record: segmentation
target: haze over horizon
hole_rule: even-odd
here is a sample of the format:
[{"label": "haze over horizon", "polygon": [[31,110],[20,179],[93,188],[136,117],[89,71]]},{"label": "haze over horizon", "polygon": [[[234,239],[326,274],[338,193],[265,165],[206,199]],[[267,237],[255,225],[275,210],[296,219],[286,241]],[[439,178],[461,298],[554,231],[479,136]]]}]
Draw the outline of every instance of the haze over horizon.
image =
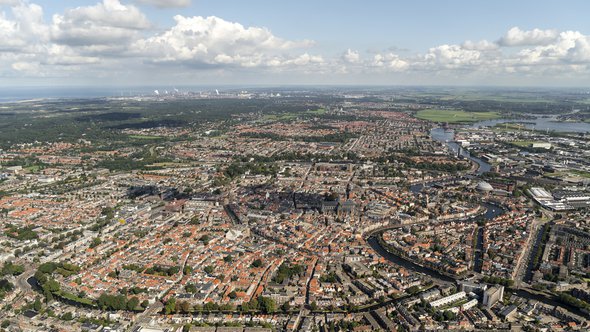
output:
[{"label": "haze over horizon", "polygon": [[463,1],[448,3],[425,1],[406,3],[374,1],[370,5],[329,0],[318,3],[309,0],[279,4],[262,1],[244,2],[226,0],[213,2],[182,0],[111,0],[95,1],[0,0],[0,86],[24,87],[55,86],[226,85],[404,85],[585,87],[590,80],[590,23],[579,13],[590,12],[590,3],[572,0],[567,5],[545,1],[521,1],[516,4],[506,1],[482,4]]}]

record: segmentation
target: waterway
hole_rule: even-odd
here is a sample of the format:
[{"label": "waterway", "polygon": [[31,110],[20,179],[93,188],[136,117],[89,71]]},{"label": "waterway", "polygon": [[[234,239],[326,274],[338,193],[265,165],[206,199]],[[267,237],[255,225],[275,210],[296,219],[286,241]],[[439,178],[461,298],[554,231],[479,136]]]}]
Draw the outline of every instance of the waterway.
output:
[{"label": "waterway", "polygon": [[[454,284],[455,280],[436,271],[416,264],[393,254],[388,251],[381,246],[378,240],[382,233],[373,234],[366,242],[380,255],[391,262],[407,269],[424,275],[432,279],[433,282],[440,284]],[[559,306],[582,317],[589,317],[589,315],[582,312],[577,308],[563,303],[559,301],[553,296],[538,293],[525,289],[511,289],[512,292],[519,296],[530,300],[534,300],[554,306]]]},{"label": "waterway", "polygon": [[446,130],[442,128],[433,128],[430,133],[432,139],[446,144],[449,149],[456,155],[460,148],[460,155],[465,158],[469,159],[478,164],[477,174],[480,175],[490,171],[491,169],[491,165],[479,158],[471,156],[468,150],[462,149],[455,141],[454,134],[455,136],[454,130]]},{"label": "waterway", "polygon": [[523,120],[513,119],[502,119],[483,121],[475,123],[470,127],[476,129],[476,128],[491,127],[504,123],[516,123],[524,125],[525,128],[533,130],[562,132],[585,133],[590,133],[590,123],[584,122],[570,122],[558,121],[557,116],[543,117],[538,116],[537,118]]},{"label": "waterway", "polygon": [[405,268],[428,276],[434,279],[439,283],[443,283],[447,284],[454,283],[455,280],[438,272],[428,268],[421,266],[410,261],[397,256],[391,253],[384,248],[380,245],[378,239],[383,233],[378,233],[368,238],[367,242],[379,255],[385,258],[389,261],[395,264]]}]

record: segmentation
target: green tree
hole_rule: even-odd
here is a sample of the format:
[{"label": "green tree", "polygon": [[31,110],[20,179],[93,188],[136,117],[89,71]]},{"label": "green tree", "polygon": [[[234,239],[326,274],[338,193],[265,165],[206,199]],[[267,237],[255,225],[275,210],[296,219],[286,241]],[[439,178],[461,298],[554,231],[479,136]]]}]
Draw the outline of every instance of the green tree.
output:
[{"label": "green tree", "polygon": [[282,308],[283,312],[288,313],[291,311],[291,306],[289,302],[288,301],[286,302],[282,305]]},{"label": "green tree", "polygon": [[314,300],[310,305],[311,312],[312,311],[316,311],[318,308],[318,306],[316,302]]},{"label": "green tree", "polygon": [[54,294],[60,291],[60,286],[58,282],[52,279],[48,279],[42,286],[43,290],[46,290]]},{"label": "green tree", "polygon": [[34,302],[33,305],[33,309],[38,312],[41,310],[42,306],[42,304],[39,298],[37,297]]},{"label": "green tree", "polygon": [[140,300],[136,297],[131,297],[127,302],[127,309],[130,310],[135,310],[138,308]]},{"label": "green tree", "polygon": [[165,310],[165,314],[168,315],[176,311],[176,299],[172,297],[167,302],[164,309]]},{"label": "green tree", "polygon": [[257,259],[252,262],[251,266],[255,268],[258,268],[262,266],[262,261],[261,259]]}]

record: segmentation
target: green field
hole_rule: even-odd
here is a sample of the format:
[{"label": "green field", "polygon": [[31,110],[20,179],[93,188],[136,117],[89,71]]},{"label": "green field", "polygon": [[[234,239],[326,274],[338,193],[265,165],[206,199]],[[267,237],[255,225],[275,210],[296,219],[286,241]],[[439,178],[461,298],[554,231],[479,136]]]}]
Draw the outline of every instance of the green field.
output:
[{"label": "green field", "polygon": [[450,110],[430,109],[425,110],[417,111],[416,116],[417,118],[434,122],[462,123],[468,123],[489,120],[497,119],[501,117],[499,113],[495,112],[467,112],[460,110]]},{"label": "green field", "polygon": [[568,177],[576,177],[590,179],[590,172],[587,172],[579,170],[570,170],[568,171],[558,172],[554,173],[550,173],[547,175],[551,176],[563,178]]}]

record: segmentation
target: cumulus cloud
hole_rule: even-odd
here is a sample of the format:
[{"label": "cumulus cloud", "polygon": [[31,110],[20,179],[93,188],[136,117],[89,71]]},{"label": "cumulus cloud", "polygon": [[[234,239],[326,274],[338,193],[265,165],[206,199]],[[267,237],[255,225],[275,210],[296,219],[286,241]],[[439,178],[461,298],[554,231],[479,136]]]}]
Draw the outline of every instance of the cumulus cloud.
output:
[{"label": "cumulus cloud", "polygon": [[155,62],[174,62],[216,65],[221,64],[251,67],[265,64],[267,59],[276,59],[275,54],[298,48],[309,47],[312,43],[308,41],[293,41],[285,40],[275,36],[267,28],[253,27],[245,27],[238,23],[230,22],[214,16],[208,17],[197,16],[193,17],[186,17],[179,15],[174,17],[176,24],[166,31],[158,35],[137,41],[132,47],[134,52],[148,56]]},{"label": "cumulus cloud", "polygon": [[342,58],[345,62],[353,64],[357,64],[361,62],[361,57],[358,51],[357,51],[349,49],[343,54]]},{"label": "cumulus cloud", "polygon": [[558,32],[555,30],[545,30],[535,29],[526,31],[522,30],[518,27],[513,27],[501,38],[499,39],[498,44],[502,46],[527,46],[544,45],[549,44],[555,41],[558,37]]},{"label": "cumulus cloud", "polygon": [[[590,37],[578,31],[561,31],[536,29],[525,31],[515,26],[494,42],[484,40],[450,44],[434,45],[425,51],[414,53],[392,49],[362,52],[349,48],[333,56],[319,54],[310,40],[288,40],[276,35],[267,28],[255,26],[246,26],[217,17],[187,16],[174,16],[174,24],[157,32],[146,16],[138,7],[119,0],[101,0],[94,5],[78,7],[54,14],[46,23],[43,8],[26,0],[18,1],[0,0],[0,5],[12,5],[0,12],[0,76],[55,77],[66,75],[81,77],[97,76],[114,77],[123,72],[130,77],[137,77],[148,68],[172,77],[202,75],[230,77],[262,77],[266,74],[310,78],[375,77],[395,78],[400,77],[477,77],[484,81],[489,77],[564,77],[569,76],[590,77]],[[152,0],[135,0],[162,7],[180,6],[189,2],[185,0],[160,1]]]},{"label": "cumulus cloud", "polygon": [[410,65],[408,61],[402,59],[397,55],[393,53],[387,53],[385,54],[376,54],[373,58],[372,65],[376,67],[381,67],[389,69],[395,71],[403,71],[409,68]]},{"label": "cumulus cloud", "polygon": [[191,5],[192,0],[138,0],[139,4],[140,3],[151,5],[162,8],[184,7]]},{"label": "cumulus cloud", "polygon": [[4,12],[0,13],[0,50],[21,53],[33,52],[36,45],[46,42],[48,36],[46,27],[43,22],[43,11],[41,7],[35,4],[28,4],[22,3],[11,8],[12,17],[8,17]]},{"label": "cumulus cloud", "polygon": [[463,47],[459,45],[449,45],[445,44],[436,47],[430,48],[424,58],[426,63],[436,68],[447,69],[458,69],[479,64],[481,52],[477,50],[469,49]]},{"label": "cumulus cloud", "polygon": [[496,50],[499,48],[499,45],[495,43],[487,41],[488,40],[482,40],[477,42],[473,42],[469,40],[464,42],[461,46],[463,48],[467,50],[487,51]]},{"label": "cumulus cloud", "polygon": [[93,6],[79,7],[68,10],[62,15],[54,14],[51,29],[53,40],[58,43],[74,46],[102,45],[127,43],[138,37],[138,33],[143,30],[148,29],[151,25],[146,16],[135,6],[121,4],[119,0],[103,0],[103,2]]}]

